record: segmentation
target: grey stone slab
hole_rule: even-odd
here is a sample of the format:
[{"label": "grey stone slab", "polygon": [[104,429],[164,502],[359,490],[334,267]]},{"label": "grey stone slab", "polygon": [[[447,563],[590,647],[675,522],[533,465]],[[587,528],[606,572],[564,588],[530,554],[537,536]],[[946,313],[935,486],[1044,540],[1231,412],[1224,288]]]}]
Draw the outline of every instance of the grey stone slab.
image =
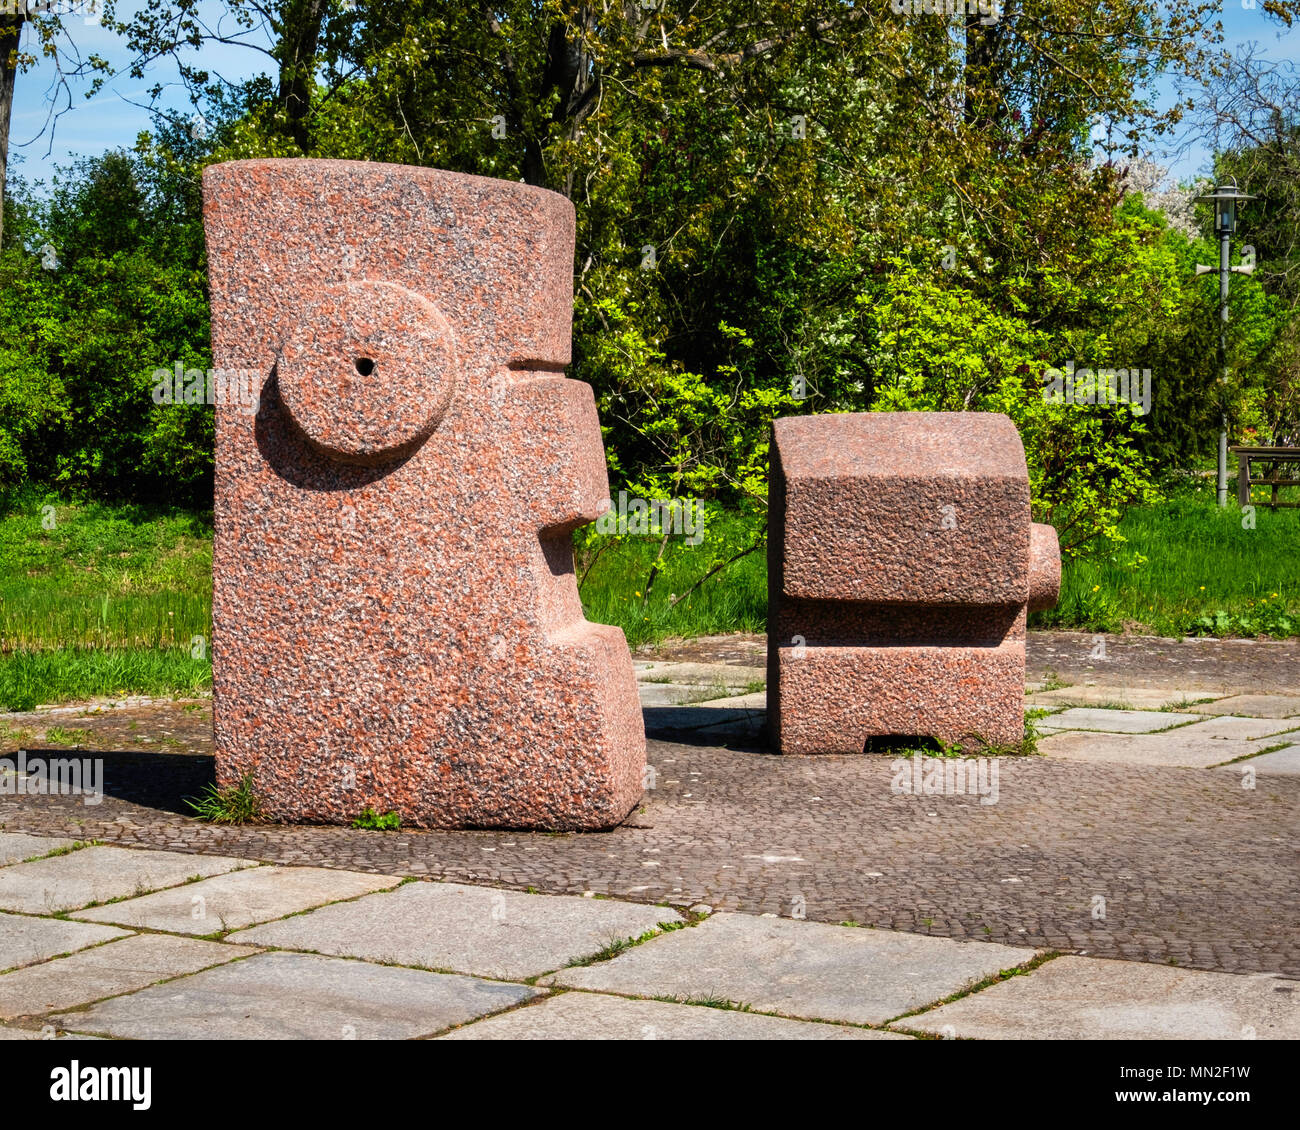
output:
[{"label": "grey stone slab", "polygon": [[1067,709],[1035,722],[1036,728],[1044,732],[1069,730],[1110,732],[1115,733],[1147,733],[1198,720],[1199,715],[1157,711],[1121,710],[1076,707]]},{"label": "grey stone slab", "polygon": [[1287,734],[1289,730],[1296,741],[1300,741],[1300,719],[1264,719],[1224,715],[1216,717],[1206,717],[1201,721],[1181,729],[1182,734],[1189,737],[1227,740],[1242,739],[1250,740]]},{"label": "grey stone slab", "polygon": [[753,683],[766,681],[766,668],[739,665],[680,662],[653,665],[637,672],[638,681],[656,683],[666,681],[676,684],[692,684],[710,687],[719,686],[743,688]]},{"label": "grey stone slab", "polygon": [[741,718],[732,718],[714,725],[702,727],[690,732],[697,738],[721,745],[730,740],[757,741],[766,730],[766,720],[764,714],[756,712]]},{"label": "grey stone slab", "polygon": [[896,1027],[933,1034],[989,1039],[1152,1039],[1300,1039],[1300,983],[1266,975],[1243,975],[1187,970],[1164,965],[1067,956],[1051,960],[1025,976],[1011,978],[927,1013],[900,1021]]},{"label": "grey stone slab", "polygon": [[301,953],[262,953],[250,958],[105,1001],[81,1011],[59,1014],[51,1019],[69,1030],[136,1039],[400,1039],[426,1035],[520,1003],[538,992],[527,986],[491,983],[467,977],[391,967]]},{"label": "grey stone slab", "polygon": [[737,723],[744,725],[752,724],[756,712],[752,710],[723,709],[716,707],[694,705],[671,707],[644,707],[642,713],[647,732],[659,732],[668,733],[700,730],[707,727]]},{"label": "grey stone slab", "polygon": [[60,1032],[52,1025],[46,1025],[41,1028],[31,1029],[5,1025],[0,1025],[0,1041],[15,1041],[48,1040],[52,1039],[82,1041],[101,1039],[98,1037]]},{"label": "grey stone slab", "polygon": [[765,732],[765,720],[761,719],[748,718],[744,719],[735,719],[702,728],[693,732],[697,737],[716,740],[716,744],[722,744],[724,739],[737,738],[756,739]]},{"label": "grey stone slab", "polygon": [[762,1011],[803,1018],[878,1024],[962,990],[1002,970],[1031,960],[1035,950],[795,920],[717,913],[699,925],[650,940],[607,962],[558,972],[543,983],[649,997],[671,996],[679,1000],[719,998]]},{"label": "grey stone slab", "polygon": [[674,706],[694,703],[704,699],[730,693],[726,688],[712,688],[696,685],[642,682],[638,684],[639,699],[642,707],[651,707]]},{"label": "grey stone slab", "polygon": [[1196,706],[1195,712],[1207,714],[1227,714],[1259,718],[1280,718],[1300,716],[1300,697],[1268,695],[1236,695],[1216,701]]},{"label": "grey stone slab", "polygon": [[713,699],[671,709],[643,710],[647,732],[675,733],[689,731],[697,737],[721,743],[729,739],[757,739],[766,727],[766,690],[752,693]]},{"label": "grey stone slab", "polygon": [[0,833],[0,866],[8,865],[70,847],[76,842],[72,839],[38,836],[21,833]]},{"label": "grey stone slab", "polygon": [[581,992],[567,992],[539,1003],[476,1022],[439,1038],[455,1040],[871,1040],[898,1038],[898,1034],[834,1024],[785,1019],[717,1008],[644,1000],[634,1000]]},{"label": "grey stone slab", "polygon": [[751,693],[707,700],[696,704],[707,709],[758,711],[766,712],[767,703],[766,690]]},{"label": "grey stone slab", "polygon": [[242,870],[75,914],[77,919],[199,935],[243,928],[330,903],[394,887],[401,881],[399,877],[318,868],[273,866]]},{"label": "grey stone slab", "polygon": [[148,850],[134,850],[111,846],[98,846],[35,862],[12,865],[0,870],[0,908],[44,915],[81,908],[87,905],[181,884],[193,876],[205,877],[255,865],[252,860]]},{"label": "grey stone slab", "polygon": [[128,932],[117,928],[55,919],[37,918],[0,912],[0,970],[9,969],[42,961],[117,938],[128,936]]},{"label": "grey stone slab", "polygon": [[0,976],[0,1019],[39,1015],[138,990],[168,978],[189,974],[258,952],[255,948],[153,934],[133,936]]},{"label": "grey stone slab", "polygon": [[1137,755],[1133,763],[1195,768],[1213,767],[1245,757],[1250,757],[1287,742],[1286,736],[1276,736],[1254,740],[1204,737],[1183,734],[1181,728],[1164,734],[1142,735],[1113,735],[1117,738],[1130,737],[1137,739],[1137,744],[1126,752]]},{"label": "grey stone slab", "polygon": [[1049,757],[1076,761],[1162,767],[1208,768],[1240,757],[1258,753],[1277,743],[1276,738],[1253,741],[1189,737],[1182,728],[1159,734],[1107,734],[1072,731],[1054,734],[1038,743],[1039,752]]},{"label": "grey stone slab", "polygon": [[307,914],[231,934],[228,940],[509,979],[525,979],[596,953],[613,940],[638,937],[663,922],[680,922],[680,915],[667,908],[572,896],[535,895],[448,883],[417,882],[348,903],[325,907]]},{"label": "grey stone slab", "polygon": [[1255,774],[1265,776],[1300,776],[1300,743],[1284,749],[1265,754],[1225,767],[1225,771],[1231,771],[1240,774],[1249,766]]},{"label": "grey stone slab", "polygon": [[1168,707],[1180,707],[1210,697],[1204,692],[1180,689],[1131,687],[1103,684],[1090,684],[1037,692],[1027,696],[1028,703],[1037,706],[1098,706],[1115,708],[1157,710]]}]

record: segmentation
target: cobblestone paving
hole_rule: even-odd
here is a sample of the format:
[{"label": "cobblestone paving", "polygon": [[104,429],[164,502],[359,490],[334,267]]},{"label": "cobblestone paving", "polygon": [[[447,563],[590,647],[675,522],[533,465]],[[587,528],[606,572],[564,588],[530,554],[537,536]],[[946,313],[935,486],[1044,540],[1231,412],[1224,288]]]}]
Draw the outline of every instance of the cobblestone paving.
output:
[{"label": "cobblestone paving", "polygon": [[[1300,641],[1293,639],[1283,641],[1199,638],[1177,640],[1143,636],[1101,636],[1082,633],[1034,631],[1027,635],[1028,678],[1039,681],[1052,676],[1071,684],[1093,683],[1139,687],[1174,686],[1207,694],[1256,693],[1294,693],[1300,673]],[[1105,643],[1105,659],[1093,658],[1098,640]]]},{"label": "cobblestone paving", "polygon": [[185,701],[139,699],[85,707],[66,707],[5,715],[0,722],[0,754],[42,747],[61,748],[80,747],[111,750],[155,750],[166,752],[211,754],[214,747],[210,698]]},{"label": "cobblestone paving", "polygon": [[[1261,778],[1252,792],[1223,769],[1163,769],[1031,759],[1002,761],[997,804],[981,805],[978,797],[893,795],[888,759],[859,757],[780,758],[759,752],[650,741],[650,758],[658,777],[645,809],[611,833],[582,835],[509,832],[369,832],[344,828],[212,827],[182,815],[182,797],[196,794],[211,775],[210,758],[181,754],[131,754],[106,757],[106,796],[99,806],[83,806],[77,797],[0,797],[0,828],[255,859],[556,892],[609,894],[628,900],[810,918],[1223,971],[1300,974],[1300,874],[1294,837],[1300,818],[1300,778]],[[1100,895],[1106,918],[1092,917]]]}]

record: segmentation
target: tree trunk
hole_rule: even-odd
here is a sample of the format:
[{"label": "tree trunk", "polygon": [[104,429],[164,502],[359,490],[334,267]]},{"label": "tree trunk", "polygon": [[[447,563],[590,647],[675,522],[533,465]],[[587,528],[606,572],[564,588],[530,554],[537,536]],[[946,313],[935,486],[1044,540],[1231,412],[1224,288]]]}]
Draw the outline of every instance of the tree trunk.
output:
[{"label": "tree trunk", "polygon": [[1005,108],[1001,102],[1000,78],[997,67],[997,56],[1002,35],[1000,22],[984,24],[986,17],[969,12],[965,17],[964,118],[968,125],[991,125],[1001,116]]},{"label": "tree trunk", "polygon": [[280,70],[278,100],[285,117],[285,129],[304,153],[309,152],[310,140],[307,122],[312,106],[312,90],[314,82],[318,47],[326,6],[325,0],[293,0],[285,6],[278,50]]},{"label": "tree trunk", "polygon": [[0,16],[0,248],[3,244],[4,211],[3,207],[11,117],[16,77],[18,48],[26,12]]}]

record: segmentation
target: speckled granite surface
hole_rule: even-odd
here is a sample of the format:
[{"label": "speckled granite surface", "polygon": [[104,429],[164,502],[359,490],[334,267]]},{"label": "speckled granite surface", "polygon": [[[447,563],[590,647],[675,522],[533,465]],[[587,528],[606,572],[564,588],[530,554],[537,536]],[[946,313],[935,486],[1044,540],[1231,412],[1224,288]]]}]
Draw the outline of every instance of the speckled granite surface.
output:
[{"label": "speckled granite surface", "polygon": [[264,374],[256,415],[217,406],[214,578],[214,716],[218,778],[226,785],[251,772],[275,819],[349,822],[367,805],[420,827],[606,828],[618,823],[642,797],[644,733],[630,656],[621,631],[584,621],[573,574],[570,532],[597,517],[609,490],[592,390],[561,375],[570,350],[573,209],[563,197],[523,185],[417,168],[344,161],[264,160],[214,165],[203,176],[215,366]]},{"label": "speckled granite surface", "polygon": [[1059,587],[1059,555],[1053,530],[1031,523],[1027,468],[1020,438],[1009,417],[991,413],[836,413],[775,421],[770,489],[768,694],[769,734],[782,753],[860,753],[871,737],[932,737],[947,741],[1019,742],[1022,738],[1026,608],[1051,607]]}]

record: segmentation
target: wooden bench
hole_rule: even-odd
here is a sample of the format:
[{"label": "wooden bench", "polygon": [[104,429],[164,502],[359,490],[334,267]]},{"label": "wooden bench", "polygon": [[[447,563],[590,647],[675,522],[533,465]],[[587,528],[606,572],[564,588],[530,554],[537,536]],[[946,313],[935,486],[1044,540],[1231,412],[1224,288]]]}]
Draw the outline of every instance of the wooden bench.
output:
[{"label": "wooden bench", "polygon": [[[1252,504],[1251,491],[1252,486],[1269,486],[1271,490],[1271,499],[1263,504],[1271,508],[1300,508],[1300,501],[1279,501],[1278,494],[1280,488],[1288,486],[1300,487],[1300,448],[1270,447],[1234,447],[1230,449],[1238,457],[1238,502],[1244,507]],[[1252,478],[1249,471],[1252,463],[1262,464],[1263,477]]]}]

